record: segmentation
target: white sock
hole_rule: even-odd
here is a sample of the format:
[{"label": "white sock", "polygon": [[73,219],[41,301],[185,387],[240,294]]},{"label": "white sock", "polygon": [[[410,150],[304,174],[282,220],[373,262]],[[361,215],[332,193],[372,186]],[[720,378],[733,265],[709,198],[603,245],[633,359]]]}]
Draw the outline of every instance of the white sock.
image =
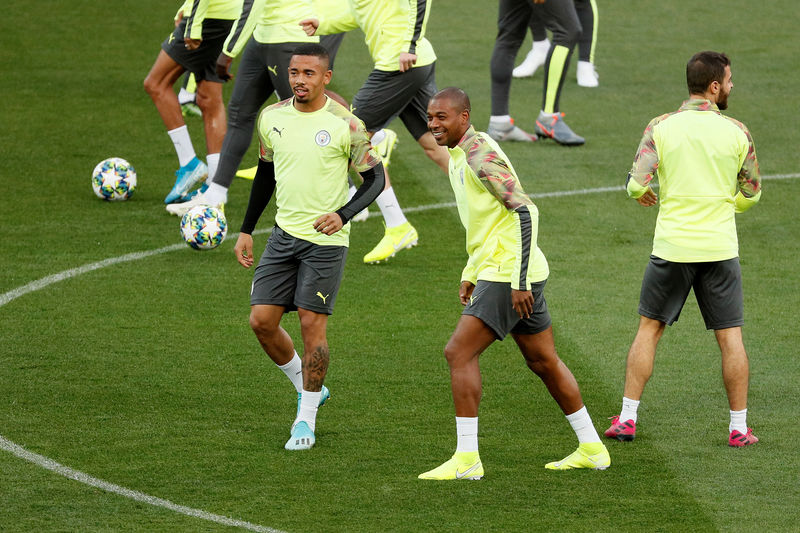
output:
[{"label": "white sock", "polygon": [[619,417],[620,423],[629,420],[633,420],[634,424],[637,420],[637,412],[640,401],[634,400],[623,396],[622,409]]},{"label": "white sock", "polygon": [[167,132],[173,143],[179,160],[179,164],[181,167],[186,165],[196,156],[188,130],[187,126],[185,125]]},{"label": "white sock", "polygon": [[506,115],[496,116],[492,115],[494,116],[490,116],[490,124],[499,125],[505,125],[511,123],[511,119],[510,115]]},{"label": "white sock", "polygon": [[592,423],[591,419],[585,406],[584,406],[579,410],[566,416],[579,441],[580,444],[589,443],[600,442],[600,438]]},{"label": "white sock", "polygon": [[374,133],[370,140],[373,147],[376,146],[385,139],[386,135],[386,133],[384,129],[382,129]]},{"label": "white sock", "polygon": [[729,432],[736,430],[743,434],[747,434],[747,422],[746,424],[747,409],[737,411],[730,411],[730,415]]},{"label": "white sock", "polygon": [[384,218],[387,229],[402,225],[407,222],[407,220],[397,200],[392,187],[390,187],[382,192],[377,198],[376,202],[379,207]]},{"label": "white sock", "polygon": [[206,160],[208,169],[208,176],[206,182],[210,184],[217,170],[220,157],[219,152],[214,154],[207,154]]},{"label": "white sock", "polygon": [[283,366],[277,365],[286,375],[294,386],[299,394],[302,390],[303,385],[302,366],[302,360],[295,351],[291,360]]},{"label": "white sock", "polygon": [[545,54],[549,51],[550,43],[549,39],[545,39],[540,41],[534,41],[532,46],[532,50],[536,52],[545,53]]},{"label": "white sock", "polygon": [[321,391],[308,391],[303,388],[302,393],[299,413],[295,422],[296,423],[303,421],[307,423],[312,432],[315,430],[316,417],[321,396]]},{"label": "white sock", "polygon": [[228,189],[217,183],[207,180],[208,188],[205,192],[204,196],[209,205],[212,205],[216,206],[227,202],[227,193]]},{"label": "white sock", "polygon": [[457,429],[457,447],[456,452],[478,452],[478,417],[455,417]]}]

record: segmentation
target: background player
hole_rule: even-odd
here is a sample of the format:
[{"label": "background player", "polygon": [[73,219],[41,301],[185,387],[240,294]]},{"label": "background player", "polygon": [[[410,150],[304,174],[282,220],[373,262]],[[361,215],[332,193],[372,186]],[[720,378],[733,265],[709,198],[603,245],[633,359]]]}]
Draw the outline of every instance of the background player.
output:
[{"label": "background player", "polygon": [[478,452],[478,409],[482,392],[479,357],[494,341],[511,333],[530,369],[539,376],[568,419],[579,440],[579,449],[562,460],[546,464],[546,468],[561,470],[577,468],[606,469],[610,464],[610,457],[592,423],[574,376],[558,356],[554,344],[551,322],[543,291],[549,271],[546,259],[537,245],[538,209],[524,192],[509,159],[488,135],[475,131],[470,122],[470,101],[462,89],[446,88],[433,97],[427,111],[429,129],[438,143],[450,149],[449,175],[461,220],[466,230],[468,261],[462,273],[459,297],[465,309],[445,349],[445,354],[450,370],[452,392],[456,415],[457,449],[453,457],[439,467],[419,475],[421,479],[443,480],[458,479],[479,479],[485,474]]},{"label": "background player", "polygon": [[498,32],[491,60],[491,116],[487,133],[495,140],[505,140],[529,142],[536,140],[536,135],[531,135],[514,125],[509,114],[509,98],[514,59],[525,37],[535,2],[544,23],[553,33],[553,42],[548,53],[545,68],[542,108],[536,120],[535,133],[542,137],[549,137],[564,145],[583,145],[586,139],[574,133],[564,121],[560,108],[560,97],[572,52],[581,34],[581,28],[573,0],[500,0],[498,14]]},{"label": "background player", "polygon": [[[301,394],[300,404],[286,449],[293,450],[309,449],[314,445],[317,407],[326,399],[323,384],[329,361],[329,351],[326,334],[328,316],[332,313],[343,272],[349,240],[349,220],[376,198],[383,187],[383,169],[378,155],[372,148],[362,123],[345,108],[327,97],[324,91],[331,78],[327,50],[318,44],[303,44],[296,49],[289,66],[289,79],[295,97],[265,108],[259,117],[260,159],[244,221],[234,250],[239,263],[248,268],[254,263],[252,231],[274,191],[277,203],[276,224],[254,274],[251,295],[250,325],[266,353],[287,375]],[[297,309],[304,348],[302,365],[289,335],[280,325],[283,313]],[[347,203],[347,173],[350,163],[365,179],[355,196]],[[298,382],[298,372],[302,368],[302,383]]]},{"label": "background player", "polygon": [[[213,175],[219,160],[219,154],[226,129],[224,104],[222,97],[222,79],[217,76],[215,62],[229,31],[241,8],[241,0],[187,0],[176,15],[174,32],[162,43],[162,49],[144,81],[144,88],[153,101],[165,125],[176,150],[180,167],[176,172],[175,184],[164,200],[168,204],[181,201],[195,184],[205,179],[209,173]],[[197,83],[196,102],[202,112],[206,141],[208,166],[197,157],[182,114],[178,98],[173,89],[174,84],[186,70],[195,74]]]},{"label": "background player", "polygon": [[[581,35],[578,42],[579,58],[576,69],[577,82],[579,86],[588,87],[595,87],[599,85],[598,76],[594,65],[599,13],[596,0],[574,0],[576,13],[581,25]],[[533,41],[531,50],[521,64],[515,68],[512,73],[514,77],[520,78],[533,76],[536,70],[541,66],[545,64],[551,43],[547,38],[545,26],[541,19],[541,15],[535,4],[529,24]]]},{"label": "background player", "polygon": [[735,216],[753,206],[761,196],[760,175],[752,137],[743,124],[722,114],[733,86],[729,58],[724,54],[706,51],[694,55],[687,64],[686,73],[690,97],[677,111],[654,118],[646,128],[627,180],[627,194],[644,206],[654,206],[659,199],[649,185],[656,175],[660,184],[661,198],[651,257],[643,278],[638,312],[641,316],[637,333],[628,354],[622,408],[604,435],[621,440],[634,440],[639,402],[645,386],[652,374],[656,348],[666,326],[677,321],[690,289],[694,290],[707,329],[713,329],[722,354],[722,373],[730,407],[729,445],[739,447],[759,442],[746,423],[749,371],[749,361],[742,341],[743,299]]},{"label": "background player", "polygon": [[[301,21],[308,35],[333,33],[361,28],[375,66],[353,99],[351,109],[364,123],[370,133],[378,132],[396,117],[400,119],[425,152],[443,171],[447,171],[447,152],[438,145],[427,130],[425,114],[430,97],[436,92],[435,73],[435,56],[432,44],[424,37],[431,3],[426,0],[394,0],[383,2],[358,2],[349,0],[330,4],[328,13],[321,12],[320,17]],[[393,257],[397,251],[417,245],[418,232],[406,219],[387,175],[386,188],[376,202],[381,210],[386,226],[385,236],[364,258],[364,263],[377,263]]]},{"label": "background player", "polygon": [[[300,20],[313,15],[312,3],[289,0],[245,0],[239,17],[234,24],[216,61],[216,70],[219,77],[226,80],[233,78],[230,68],[234,58],[244,50],[228,108],[228,122],[217,171],[212,173],[198,194],[185,203],[166,206],[169,213],[181,216],[196,205],[222,206],[227,200],[227,191],[231,185],[244,156],[251,143],[258,112],[275,91],[280,101],[290,98],[292,93],[287,74],[289,63],[295,48],[303,43],[320,41],[319,37],[309,37],[298,24]],[[326,50],[337,50],[343,34],[328,36]],[[329,91],[330,96],[341,98]]]}]

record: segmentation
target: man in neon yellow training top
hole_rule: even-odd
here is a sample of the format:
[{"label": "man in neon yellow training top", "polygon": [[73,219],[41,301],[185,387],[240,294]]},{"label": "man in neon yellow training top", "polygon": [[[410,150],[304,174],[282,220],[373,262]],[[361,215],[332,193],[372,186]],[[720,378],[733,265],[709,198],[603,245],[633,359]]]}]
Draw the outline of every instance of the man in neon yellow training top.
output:
[{"label": "man in neon yellow training top", "polygon": [[655,177],[660,183],[660,206],[656,224],[652,254],[643,278],[638,311],[641,316],[638,331],[628,354],[622,410],[605,433],[607,437],[627,441],[634,440],[639,401],[652,372],[656,348],[666,326],[677,321],[689,291],[693,289],[707,329],[713,329],[722,354],[722,373],[730,408],[729,445],[739,447],[758,442],[746,422],[749,370],[749,361],[742,341],[743,299],[735,216],[753,206],[761,196],[760,175],[752,137],[743,124],[722,114],[732,87],[730,61],[725,54],[707,51],[695,54],[689,61],[686,69],[689,98],[678,110],[653,119],[646,128],[628,177],[627,194],[644,206],[654,206],[659,199],[650,185]]},{"label": "man in neon yellow training top", "polygon": [[484,133],[475,131],[470,122],[470,102],[465,92],[452,86],[436,94],[430,101],[427,112],[428,126],[437,143],[450,149],[449,175],[461,220],[466,230],[468,260],[461,277],[460,299],[465,309],[444,351],[450,370],[452,392],[456,413],[457,449],[452,458],[433,470],[421,474],[418,478],[434,480],[480,479],[485,472],[478,453],[478,409],[481,396],[480,354],[497,339],[501,340],[510,332],[529,368],[540,377],[566,416],[579,440],[579,448],[564,459],[544,465],[547,469],[562,470],[578,468],[606,469],[610,464],[610,457],[592,423],[574,376],[558,356],[554,344],[551,321],[543,291],[549,271],[546,259],[537,245],[538,225],[538,210],[523,190],[511,163],[495,141]]},{"label": "man in neon yellow training top", "polygon": [[[323,35],[360,28],[364,33],[367,46],[374,62],[374,68],[352,100],[351,111],[363,121],[375,144],[380,132],[397,116],[431,160],[445,172],[447,168],[447,152],[438,146],[427,129],[425,113],[431,96],[436,92],[435,71],[436,56],[432,46],[425,36],[432,0],[338,0],[317,3],[318,17],[301,21],[306,33]],[[399,251],[415,246],[418,241],[418,232],[405,217],[387,174],[386,187],[376,202],[382,213],[386,227],[385,235],[373,249],[364,256],[364,262],[371,264],[387,261]]]},{"label": "man in neon yellow training top", "polygon": [[[323,384],[328,368],[329,352],[326,334],[328,315],[332,314],[343,272],[349,241],[349,220],[375,199],[384,186],[383,167],[380,158],[371,145],[361,121],[325,94],[325,86],[330,82],[329,54],[321,44],[307,43],[297,47],[290,61],[288,73],[294,97],[267,107],[260,114],[257,125],[260,142],[260,158],[247,209],[235,250],[239,263],[247,269],[254,264],[252,231],[274,192],[277,206],[275,225],[255,272],[251,290],[250,324],[264,350],[293,383],[300,395],[297,413],[286,449],[303,451],[314,446],[317,409],[329,395]],[[304,348],[302,364],[289,335],[280,325],[283,313],[297,309]],[[348,169],[351,165],[365,180],[356,193],[348,202]]]},{"label": "man in neon yellow training top", "polygon": [[[226,130],[225,111],[222,95],[222,79],[216,75],[216,59],[242,5],[242,0],[185,0],[175,18],[175,29],[162,44],[162,48],[144,81],[144,88],[154,103],[165,125],[178,157],[179,164],[174,185],[163,201],[167,204],[185,201],[189,192],[196,184],[215,172]],[[201,110],[204,124],[208,166],[197,157],[182,114],[179,100],[173,89],[173,84],[187,71],[193,73],[197,82],[196,103]]]}]

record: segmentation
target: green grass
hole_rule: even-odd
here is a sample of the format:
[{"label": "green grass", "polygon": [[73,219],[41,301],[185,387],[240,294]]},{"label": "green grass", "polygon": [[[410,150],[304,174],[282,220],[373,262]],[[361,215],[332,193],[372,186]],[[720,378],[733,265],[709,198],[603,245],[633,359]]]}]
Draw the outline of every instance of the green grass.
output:
[{"label": "green grass", "polygon": [[[727,531],[754,526],[766,531],[795,531],[800,520],[796,412],[800,365],[796,356],[800,242],[794,198],[800,194],[800,179],[766,180],[762,203],[738,219],[745,292],[745,340],[751,359],[750,422],[763,442],[740,451],[726,447],[727,409],[713,335],[704,330],[693,297],[661,343],[654,376],[644,397],[636,442],[609,444],[614,466],[605,472],[546,472],[542,464],[571,452],[575,439],[553,400],[528,370],[511,342],[497,343],[482,357],[481,454],[488,474],[480,483],[420,483],[415,476],[449,457],[456,445],[448,373],[442,350],[459,316],[458,278],[465,259],[463,233],[454,207],[409,213],[421,236],[419,246],[380,266],[364,266],[360,259],[383,234],[379,216],[355,227],[345,277],[329,331],[332,362],[327,382],[334,399],[320,411],[317,446],[310,453],[290,454],[282,449],[294,411],[294,395],[286,379],[264,356],[247,324],[250,273],[234,262],[231,238],[215,251],[201,254],[186,248],[96,270],[24,295],[0,308],[0,436],[93,477],[185,506],[286,531]],[[157,113],[141,86],[176,9],[170,2],[145,1],[45,3],[44,7],[10,0],[0,50],[0,195],[5,205],[0,272],[0,295],[51,274],[129,253],[157,249],[178,242],[178,221],[164,213],[162,199],[172,182],[176,159]],[[737,0],[707,6],[678,0],[657,3],[603,2],[597,56],[602,85],[593,91],[576,87],[573,63],[561,101],[569,124],[589,142],[572,150],[549,143],[503,145],[530,194],[622,185],[643,128],[651,117],[677,108],[685,94],[684,65],[693,52],[708,48],[726,51],[733,59],[734,89],[729,113],[751,127],[764,175],[800,173],[795,35],[794,4],[786,0],[758,4]],[[598,429],[619,409],[626,352],[635,331],[639,285],[651,244],[655,212],[613,193],[540,199],[540,243],[552,267],[547,293],[560,354],[577,377]],[[0,451],[0,531],[221,531],[229,528],[92,488]],[[495,30],[496,4],[436,1],[428,31],[438,55],[437,84],[462,86],[471,94],[475,126],[485,129],[489,112],[489,61]],[[453,201],[449,184],[398,122],[400,143],[392,161],[392,179],[406,208]],[[114,205],[94,199],[88,178],[95,163],[108,156],[126,157],[139,171],[139,188],[131,201]],[[359,31],[346,37],[338,58],[333,89],[350,99],[371,68]],[[520,126],[530,130],[541,101],[541,73],[513,83],[511,111]],[[242,221],[250,184],[236,180],[226,212],[233,229]],[[200,119],[188,120],[198,153],[205,153]],[[294,338],[300,338],[295,314],[283,321]],[[259,226],[271,226],[271,209]]]}]

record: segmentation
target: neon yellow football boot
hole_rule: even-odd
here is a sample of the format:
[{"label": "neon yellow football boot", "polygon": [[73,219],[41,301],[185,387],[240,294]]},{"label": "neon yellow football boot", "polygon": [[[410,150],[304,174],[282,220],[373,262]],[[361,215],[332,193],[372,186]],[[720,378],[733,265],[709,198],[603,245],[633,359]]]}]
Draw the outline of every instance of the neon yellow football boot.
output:
[{"label": "neon yellow football boot", "polygon": [[408,221],[403,224],[392,228],[386,228],[384,237],[379,242],[372,250],[364,256],[363,263],[373,264],[385,261],[394,256],[398,251],[416,246],[418,242],[418,234],[416,230]]},{"label": "neon yellow football boot", "polygon": [[599,442],[594,443],[586,443],[580,444],[577,450],[565,458],[559,461],[547,463],[544,468],[552,470],[588,469],[603,470],[609,467],[611,463],[610,456],[605,446]]},{"label": "neon yellow football boot", "polygon": [[374,147],[381,157],[384,167],[388,167],[393,150],[398,141],[397,134],[392,130],[384,127],[385,137],[377,144]]},{"label": "neon yellow football boot", "polygon": [[255,176],[257,170],[257,166],[253,166],[253,167],[245,169],[240,169],[235,173],[236,177],[245,178],[243,179],[253,180]]},{"label": "neon yellow football boot", "polygon": [[478,452],[456,452],[451,459],[434,469],[423,473],[418,476],[419,479],[434,480],[479,480],[484,476],[484,470]]}]

